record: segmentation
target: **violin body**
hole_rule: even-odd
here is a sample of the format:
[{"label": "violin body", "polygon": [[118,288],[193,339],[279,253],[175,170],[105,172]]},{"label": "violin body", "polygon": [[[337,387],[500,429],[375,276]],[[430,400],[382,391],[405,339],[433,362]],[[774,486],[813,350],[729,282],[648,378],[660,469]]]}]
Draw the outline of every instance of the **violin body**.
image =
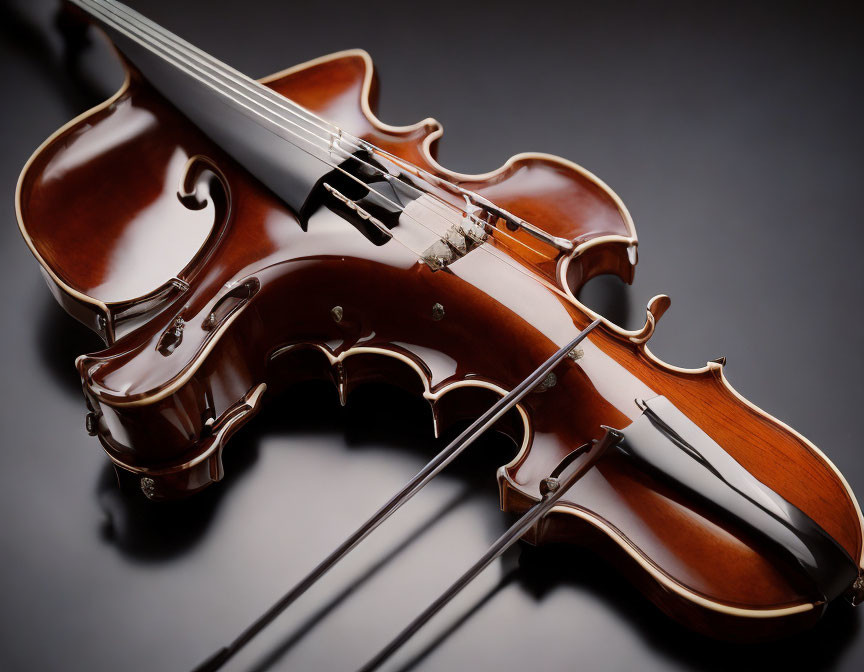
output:
[{"label": "violin body", "polygon": [[[484,175],[457,175],[433,158],[442,127],[431,119],[406,127],[387,126],[374,115],[376,84],[368,54],[350,50],[319,59],[262,80],[271,88],[351,133],[426,171],[477,193],[571,247],[565,251],[500,221],[487,241],[444,269],[433,269],[397,243],[371,241],[356,210],[324,191],[305,222],[163,98],[128,62],[128,80],[114,97],[61,128],[38,149],[20,175],[17,198],[19,225],[57,300],[68,312],[104,338],[106,349],[77,359],[88,409],[87,424],[118,469],[132,474],[151,500],[191,495],[224,477],[221,455],[231,435],[283,386],[312,378],[332,378],[342,401],[360,383],[384,380],[420,394],[431,402],[436,431],[475,417],[597,316],[575,298],[585,281],[604,273],[632,281],[637,241],[634,224],[620,199],[599,179],[568,160],[527,153]],[[687,626],[717,637],[744,640],[782,636],[814,624],[830,600],[849,590],[856,601],[861,597],[862,516],[847,482],[822,452],[795,431],[743,399],[726,381],[720,361],[690,371],[665,364],[646,345],[669,300],[662,296],[651,300],[644,329],[628,332],[605,320],[549,379],[498,426],[520,446],[517,456],[498,473],[502,510],[519,514],[538,499],[539,484],[573,449],[604,436],[607,426],[628,432],[628,448],[609,452],[565,496],[530,537],[532,543],[566,542],[586,545],[610,558],[662,610]],[[830,550],[831,580],[814,581],[788,558],[802,540]],[[710,466],[705,473],[655,459],[686,433]],[[761,526],[765,508],[729,493],[761,487],[783,513]],[[792,521],[801,521],[795,540],[781,540]]]}]

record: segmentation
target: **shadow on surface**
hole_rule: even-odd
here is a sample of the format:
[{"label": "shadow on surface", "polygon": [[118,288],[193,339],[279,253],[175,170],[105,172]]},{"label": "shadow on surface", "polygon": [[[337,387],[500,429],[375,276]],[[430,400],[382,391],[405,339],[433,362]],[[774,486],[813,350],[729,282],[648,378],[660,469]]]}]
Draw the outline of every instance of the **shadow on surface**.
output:
[{"label": "shadow on surface", "polygon": [[[346,436],[347,450],[354,451],[370,446],[400,454],[415,453],[422,462],[435,455],[460,428],[453,426],[440,441],[433,439],[431,413],[426,402],[398,389],[383,385],[363,385],[353,392],[344,408],[339,405],[334,386],[328,381],[313,381],[294,386],[268,401],[261,413],[231,439],[223,455],[226,476],[224,480],[187,499],[170,502],[151,502],[143,496],[134,477],[122,475],[120,488],[112,466],[106,465],[98,481],[97,498],[107,517],[103,537],[117,546],[119,551],[139,561],[156,562],[167,561],[194,548],[209,527],[222,500],[257,459],[260,440],[265,437],[283,437],[333,434]],[[447,472],[469,485],[468,492],[494,502],[497,497],[496,469],[516,452],[511,441],[500,435],[483,438],[450,465]],[[389,493],[382,493],[382,501]]]},{"label": "shadow on surface", "polygon": [[38,318],[38,323],[34,330],[38,347],[45,370],[53,379],[57,386],[80,401],[83,416],[85,409],[81,386],[81,380],[75,367],[75,359],[81,355],[102,350],[105,346],[100,337],[66,313],[53,299],[46,290],[43,306]]},{"label": "shadow on surface", "polygon": [[88,28],[70,12],[65,3],[57,2],[58,9],[52,26],[62,37],[62,52],[58,53],[48,36],[45,29],[19,8],[9,3],[0,3],[0,38],[18,52],[22,60],[32,63],[43,77],[51,83],[52,87],[61,92],[58,98],[67,104],[71,117],[102,102],[113,93],[85,73],[80,66],[81,55],[91,46]]},{"label": "shadow on surface", "polygon": [[819,670],[833,668],[859,631],[858,615],[840,599],[832,603],[821,621],[811,630],[775,642],[755,644],[738,644],[718,641],[692,632],[668,618],[607,563],[587,550],[561,545],[534,547],[525,545],[520,557],[519,584],[538,600],[559,586],[568,585],[590,594],[611,607],[654,651],[677,664],[688,668],[721,672],[733,669],[802,669]]},{"label": "shadow on surface", "polygon": [[[319,389],[310,397],[308,384],[303,386],[303,397],[299,398],[296,391],[290,391],[284,402],[280,399],[275,405],[289,405],[294,413],[303,418],[302,433],[314,432],[331,433],[341,428],[347,438],[348,450],[361,450],[366,445],[417,454],[422,461],[431,458],[461,431],[464,423],[448,428],[439,440],[432,438],[432,421],[429,407],[423,400],[390,386],[375,384],[364,385],[352,393],[345,408],[341,410],[335,403],[335,393],[329,383],[321,383],[327,389]],[[342,603],[441,520],[455,511],[470,498],[479,497],[493,503],[498,497],[496,469],[514,456],[516,450],[511,440],[501,435],[483,436],[448,467],[448,473],[469,486],[433,515],[417,525],[410,535],[397,544],[309,617],[252,669],[257,672],[274,669],[288,652]],[[340,417],[336,428],[332,421],[334,415]],[[503,530],[505,522],[502,516],[499,527]],[[382,500],[391,493],[382,493]],[[445,634],[439,638],[438,643],[446,638]]]},{"label": "shadow on surface", "polygon": [[441,520],[456,510],[469,498],[470,490],[466,488],[418,526],[406,537],[372,565],[366,569],[352,582],[329,600],[260,662],[252,668],[252,672],[263,672],[274,668],[285,655],[311,631],[348,598],[395,559]]},{"label": "shadow on surface", "polygon": [[504,589],[513,583],[517,576],[519,570],[510,570],[501,577],[499,581],[480,598],[438,634],[434,638],[430,643],[403,665],[398,668],[398,672],[408,672],[417,668],[442,644],[465,623]]},{"label": "shadow on surface", "polygon": [[628,285],[613,275],[601,275],[590,280],[584,285],[578,295],[579,301],[610,321],[625,329],[642,328],[642,322],[634,327],[630,326],[630,315],[631,303]]},{"label": "shadow on surface", "polygon": [[253,431],[241,431],[231,440],[231,450],[225,452],[224,463],[228,479],[186,499],[176,501],[154,502],[147,500],[138,486],[138,478],[129,474],[118,474],[110,463],[104,466],[97,485],[97,500],[106,516],[102,530],[102,539],[114,545],[122,554],[138,562],[160,563],[169,561],[191,550],[201,541],[212,522],[220,503],[246,470],[256,461],[258,454],[258,435]]}]

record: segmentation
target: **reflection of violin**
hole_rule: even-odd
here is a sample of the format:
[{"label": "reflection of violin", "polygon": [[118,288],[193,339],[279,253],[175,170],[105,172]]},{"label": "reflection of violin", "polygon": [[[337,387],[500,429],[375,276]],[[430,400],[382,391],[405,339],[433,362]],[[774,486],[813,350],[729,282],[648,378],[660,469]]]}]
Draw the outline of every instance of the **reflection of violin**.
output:
[{"label": "reflection of violin", "polygon": [[[664,295],[651,300],[643,329],[624,331],[598,316],[574,298],[580,287],[596,274],[613,273],[630,282],[636,260],[636,233],[625,207],[606,185],[577,165],[548,155],[524,154],[486,175],[452,174],[432,158],[441,127],[431,119],[408,127],[386,126],[371,111],[375,84],[368,55],[358,51],[335,53],[256,83],[118,4],[104,0],[75,0],[102,23],[126,59],[129,77],[116,96],[56,132],[31,158],[18,183],[19,227],[63,307],[102,336],[107,348],[77,360],[90,412],[86,421],[116,466],[137,476],[144,494],[154,500],[190,494],[223,477],[220,451],[276,387],[308,378],[331,376],[342,400],[357,383],[381,379],[418,391],[433,405],[436,427],[475,418],[501,397],[514,403],[495,426],[520,444],[518,456],[498,472],[503,510],[524,513],[540,499],[541,488],[571,468],[579,477],[526,533],[531,542],[571,541],[607,554],[662,610],[695,629],[721,637],[751,639],[784,634],[813,624],[830,600],[847,591],[853,601],[861,600],[862,519],[854,496],[835,467],[806,439],[745,401],[724,381],[722,361],[692,371],[674,368],[653,357],[646,345],[670,300]],[[521,399],[504,396],[530,381]],[[584,330],[582,342],[560,351]]]}]

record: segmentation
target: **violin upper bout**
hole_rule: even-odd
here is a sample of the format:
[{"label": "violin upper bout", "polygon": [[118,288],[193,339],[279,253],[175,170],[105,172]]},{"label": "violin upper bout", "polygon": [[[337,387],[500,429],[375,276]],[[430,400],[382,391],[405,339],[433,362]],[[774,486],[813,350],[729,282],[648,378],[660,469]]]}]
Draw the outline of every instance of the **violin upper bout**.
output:
[{"label": "violin upper bout", "polygon": [[364,50],[350,50],[332,54],[288,69],[260,80],[273,89],[353,134],[433,174],[479,194],[547,234],[564,242],[567,249],[557,249],[523,229],[507,230],[503,221],[498,224],[503,244],[550,279],[568,287],[575,294],[589,278],[602,274],[615,274],[628,283],[632,281],[636,259],[637,237],[632,219],[622,201],[603,181],[577,164],[549,154],[527,153],[514,156],[502,166],[487,173],[474,175],[453,172],[436,161],[437,143],[443,134],[443,127],[431,117],[408,126],[391,126],[379,120],[375,114],[378,88],[372,60]]},{"label": "violin upper bout", "polygon": [[279,93],[352,134],[424,169],[434,172],[437,165],[434,160],[435,142],[442,132],[441,124],[431,117],[407,126],[395,126],[383,123],[376,116],[378,92],[378,82],[370,56],[365,50],[352,49],[327,55],[292,67],[259,80]]},{"label": "violin upper bout", "polygon": [[219,166],[223,153],[172,108],[132,69],[117,94],[59,128],[35,151],[21,172],[16,193],[16,212],[22,236],[39,263],[54,296],[68,312],[111,344],[141,321],[141,316],[159,311],[187,287],[221,239],[231,215],[231,192],[228,179]]}]

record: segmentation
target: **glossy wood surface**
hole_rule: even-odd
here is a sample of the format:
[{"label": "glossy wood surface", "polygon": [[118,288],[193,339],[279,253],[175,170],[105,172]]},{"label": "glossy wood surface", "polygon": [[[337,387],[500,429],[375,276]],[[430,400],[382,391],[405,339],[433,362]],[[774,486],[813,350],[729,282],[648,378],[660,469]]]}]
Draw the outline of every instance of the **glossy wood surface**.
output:
[{"label": "glossy wood surface", "polygon": [[[351,52],[283,73],[268,82],[275,89],[372,143],[428,170],[468,186],[548,232],[587,246],[573,258],[532,255],[504,234],[468,254],[444,272],[433,272],[408,250],[393,243],[377,247],[325,205],[312,215],[305,233],[292,214],[135,76],[113,103],[65,129],[37,154],[21,178],[19,203],[22,228],[64,307],[102,334],[109,347],[77,362],[100,439],[112,460],[149,480],[144,491],[155,498],[189,494],[222,477],[220,449],[233,431],[252,416],[264,391],[309,376],[331,376],[345,395],[359,382],[383,378],[417,390],[433,402],[440,425],[459,419],[517,383],[593,318],[573,297],[582,282],[599,273],[616,273],[629,282],[633,269],[628,215],[605,186],[571,164],[548,157],[526,156],[487,176],[456,176],[439,167],[430,154],[440,127],[430,122],[400,129],[382,126],[363,105],[370,61],[361,53]],[[860,513],[840,475],[805,439],[740,399],[724,381],[719,363],[691,373],[659,363],[633,336],[606,323],[583,344],[584,356],[559,367],[556,385],[523,403],[526,423],[511,417],[508,431],[524,446],[518,458],[500,471],[502,509],[519,512],[537,498],[538,484],[572,449],[603,434],[602,425],[623,428],[642,413],[635,400],[664,395],[757,478],[809,515],[858,560],[863,552]],[[710,634],[742,638],[773,636],[808,625],[820,615],[823,604],[765,619],[738,612],[793,608],[818,602],[754,541],[613,456],[605,459],[568,494],[534,539],[592,544],[616,562],[666,612]],[[183,318],[182,338],[170,341],[177,318]],[[433,305],[444,306],[444,319],[435,319]],[[343,307],[341,321],[332,318],[333,306]]]}]

